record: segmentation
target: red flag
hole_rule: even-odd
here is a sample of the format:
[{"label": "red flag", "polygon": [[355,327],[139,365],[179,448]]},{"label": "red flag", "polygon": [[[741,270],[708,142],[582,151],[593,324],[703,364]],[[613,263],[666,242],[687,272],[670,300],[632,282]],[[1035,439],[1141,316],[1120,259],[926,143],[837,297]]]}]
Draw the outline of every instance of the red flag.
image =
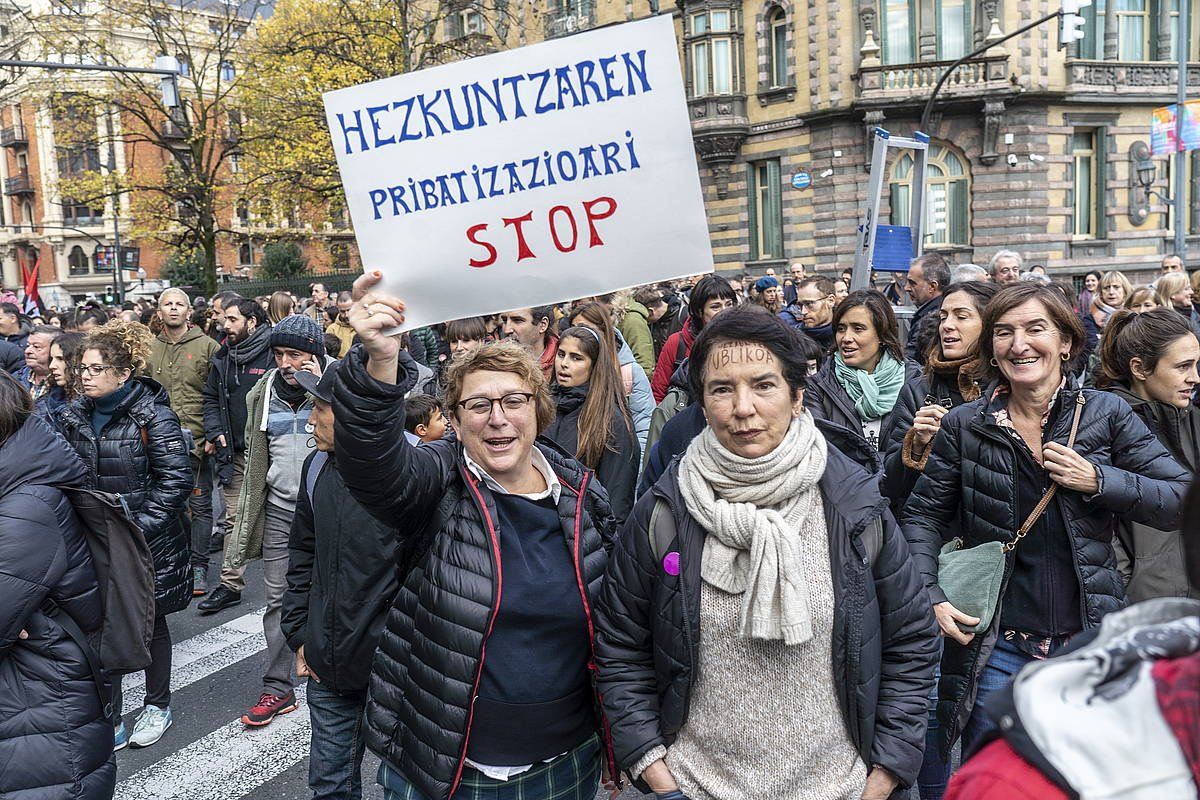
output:
[{"label": "red flag", "polygon": [[21,267],[24,292],[24,313],[28,316],[40,315],[41,304],[38,286],[38,276],[40,264],[40,252],[32,265],[26,265],[24,248],[17,248],[18,261]]}]

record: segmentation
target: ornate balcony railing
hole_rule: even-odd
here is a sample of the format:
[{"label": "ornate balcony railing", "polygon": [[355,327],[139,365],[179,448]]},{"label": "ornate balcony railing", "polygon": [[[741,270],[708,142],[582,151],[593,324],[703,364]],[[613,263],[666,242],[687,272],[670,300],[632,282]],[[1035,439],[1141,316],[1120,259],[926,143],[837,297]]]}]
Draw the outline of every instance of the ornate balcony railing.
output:
[{"label": "ornate balcony railing", "polygon": [[[944,71],[952,65],[954,61],[931,61],[908,64],[890,65],[879,64],[860,67],[858,75],[859,96],[863,99],[880,99],[895,100],[926,97],[930,94]],[[941,96],[950,97],[957,95],[977,95],[1009,87],[1008,54],[1002,54],[978,58],[961,64],[948,78],[941,91]]]}]

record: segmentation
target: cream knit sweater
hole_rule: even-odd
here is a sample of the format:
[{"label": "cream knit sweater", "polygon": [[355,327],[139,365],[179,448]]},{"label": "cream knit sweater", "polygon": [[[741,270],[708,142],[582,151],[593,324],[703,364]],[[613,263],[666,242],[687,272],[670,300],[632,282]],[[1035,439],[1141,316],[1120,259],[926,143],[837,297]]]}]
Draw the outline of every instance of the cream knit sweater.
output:
[{"label": "cream knit sweater", "polygon": [[748,639],[738,634],[742,598],[701,582],[699,673],[692,692],[688,719],[670,750],[659,747],[649,752],[632,770],[636,776],[665,753],[666,764],[684,792],[694,800],[859,800],[868,771],[849,738],[836,697],[832,668],[832,633],[834,600],[824,516],[819,512],[819,535],[806,538],[801,549],[803,574],[807,576],[813,635],[808,641],[791,647],[778,640]]}]

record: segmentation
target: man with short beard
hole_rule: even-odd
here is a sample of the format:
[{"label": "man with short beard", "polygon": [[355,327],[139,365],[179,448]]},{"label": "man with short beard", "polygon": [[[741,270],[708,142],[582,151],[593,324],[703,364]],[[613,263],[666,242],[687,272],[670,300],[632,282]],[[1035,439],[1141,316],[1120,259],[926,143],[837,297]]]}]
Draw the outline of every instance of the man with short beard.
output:
[{"label": "man with short beard", "polygon": [[206,592],[213,526],[212,494],[213,458],[204,453],[203,398],[202,394],[218,344],[189,322],[192,310],[189,296],[179,288],[167,288],[160,296],[156,313],[162,327],[152,344],[150,375],[167,389],[171,408],[179,418],[181,425],[190,431],[197,446],[190,455],[194,479],[194,489],[189,499],[191,518],[191,563],[194,580],[193,594],[202,597]]},{"label": "man with short beard", "polygon": [[[226,537],[236,524],[236,512],[245,472],[245,433],[247,417],[246,398],[250,391],[275,363],[270,347],[270,328],[265,312],[254,300],[238,299],[224,304],[223,327],[226,336],[225,345],[214,354],[211,368],[202,392],[203,404],[204,453],[216,457],[217,479],[223,488],[227,512],[224,528]],[[220,583],[197,607],[202,614],[212,613],[240,603],[244,582],[241,571],[223,568]]]},{"label": "man with short beard", "polygon": [[354,341],[355,332],[348,320],[348,314],[353,302],[351,293],[346,291],[338,294],[336,303],[337,307],[337,315],[335,319],[325,330],[326,334],[331,334],[337,337],[341,344],[340,354],[343,358],[349,351]]}]

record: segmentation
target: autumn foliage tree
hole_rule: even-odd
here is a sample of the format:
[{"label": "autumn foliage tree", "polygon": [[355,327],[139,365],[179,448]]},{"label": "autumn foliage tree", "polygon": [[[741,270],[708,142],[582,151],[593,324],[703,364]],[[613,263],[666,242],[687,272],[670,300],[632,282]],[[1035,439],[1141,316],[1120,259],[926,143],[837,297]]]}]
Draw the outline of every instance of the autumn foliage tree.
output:
[{"label": "autumn foliage tree", "polygon": [[21,12],[25,51],[21,56],[65,63],[93,63],[140,67],[152,67],[156,55],[171,56],[180,64],[178,107],[167,107],[157,76],[117,73],[29,72],[31,87],[51,109],[60,170],[59,201],[96,205],[130,196],[128,233],[140,240],[154,240],[174,250],[200,253],[207,291],[215,291],[218,237],[226,233],[218,214],[236,191],[230,161],[239,151],[238,110],[234,101],[243,77],[243,34],[269,5],[268,0],[248,0],[238,3],[144,0],[52,0],[49,10],[43,3]]}]

